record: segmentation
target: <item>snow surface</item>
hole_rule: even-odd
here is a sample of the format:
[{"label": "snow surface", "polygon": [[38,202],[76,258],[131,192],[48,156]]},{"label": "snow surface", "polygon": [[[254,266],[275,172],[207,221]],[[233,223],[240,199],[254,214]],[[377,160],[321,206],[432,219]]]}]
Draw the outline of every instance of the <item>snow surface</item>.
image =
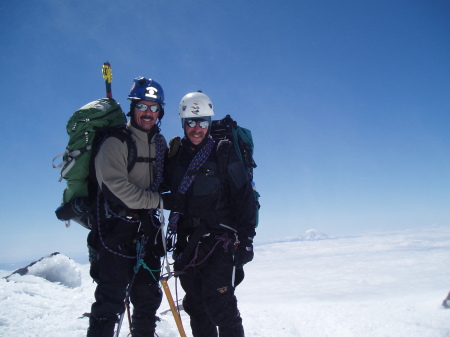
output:
[{"label": "snow surface", "polygon": [[[236,289],[247,337],[281,336],[285,337],[298,336],[310,337],[331,336],[389,336],[402,337],[450,336],[450,309],[445,309],[440,305],[450,289],[450,228],[428,228],[394,232],[368,233],[358,236],[316,240],[307,232],[301,241],[267,244],[255,247],[255,260],[246,266],[246,280]],[[14,274],[5,279],[13,271],[0,271],[0,335],[9,337],[54,336],[81,337],[86,334],[89,319],[80,317],[90,310],[95,286],[89,275],[88,265],[81,265],[60,254],[42,260],[30,267],[27,275]],[[179,335],[165,298],[158,313],[162,319],[157,330],[159,336],[174,337]],[[182,319],[187,335],[191,336],[188,316],[182,311]],[[120,336],[127,336],[128,324],[125,318]],[[176,295],[174,279],[169,281],[174,298]],[[178,285],[178,297],[182,297],[182,290]]]}]

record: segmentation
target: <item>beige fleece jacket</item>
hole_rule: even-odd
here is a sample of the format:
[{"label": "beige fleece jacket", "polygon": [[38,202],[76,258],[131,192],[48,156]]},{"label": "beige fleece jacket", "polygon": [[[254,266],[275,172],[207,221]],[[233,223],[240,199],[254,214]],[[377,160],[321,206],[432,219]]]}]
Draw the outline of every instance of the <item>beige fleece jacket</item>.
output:
[{"label": "beige fleece jacket", "polygon": [[[156,161],[146,162],[136,162],[133,169],[128,174],[127,167],[128,148],[126,142],[121,141],[115,137],[109,137],[103,143],[95,159],[96,175],[100,188],[106,187],[130,209],[150,209],[157,208],[159,204],[159,193],[150,191],[149,188],[154,180]],[[137,156],[145,158],[155,158],[156,152],[155,136],[152,137],[150,145],[148,141],[148,134],[135,128],[128,121],[127,129],[131,131],[132,137],[135,141],[137,150]],[[164,139],[165,150],[168,145]]]}]

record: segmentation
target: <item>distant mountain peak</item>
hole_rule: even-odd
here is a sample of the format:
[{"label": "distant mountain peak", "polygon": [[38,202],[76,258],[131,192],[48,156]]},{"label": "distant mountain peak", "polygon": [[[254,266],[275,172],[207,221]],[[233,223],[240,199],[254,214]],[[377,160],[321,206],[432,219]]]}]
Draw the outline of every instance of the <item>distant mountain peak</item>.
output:
[{"label": "distant mountain peak", "polygon": [[303,234],[298,237],[293,238],[288,241],[312,241],[323,240],[332,239],[334,238],[330,236],[319,231],[315,229],[309,229]]}]

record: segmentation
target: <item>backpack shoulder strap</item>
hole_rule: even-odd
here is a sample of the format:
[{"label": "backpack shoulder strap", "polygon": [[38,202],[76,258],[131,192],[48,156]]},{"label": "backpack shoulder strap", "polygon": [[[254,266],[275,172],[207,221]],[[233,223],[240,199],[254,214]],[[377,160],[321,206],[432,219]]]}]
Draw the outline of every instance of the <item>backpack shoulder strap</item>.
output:
[{"label": "backpack shoulder strap", "polygon": [[231,140],[225,139],[221,139],[218,143],[216,150],[216,154],[218,165],[218,170],[219,174],[221,177],[226,175],[226,170],[229,160],[230,155],[230,151],[232,144]]}]

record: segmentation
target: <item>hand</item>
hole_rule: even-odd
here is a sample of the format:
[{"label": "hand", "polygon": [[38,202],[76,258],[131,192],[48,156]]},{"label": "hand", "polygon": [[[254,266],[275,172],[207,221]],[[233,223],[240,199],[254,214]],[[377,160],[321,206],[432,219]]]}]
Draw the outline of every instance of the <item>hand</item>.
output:
[{"label": "hand", "polygon": [[245,264],[253,260],[254,255],[253,246],[253,239],[254,238],[242,236],[244,237],[239,237],[239,245],[237,246],[234,258],[234,264],[238,269],[242,268]]},{"label": "hand", "polygon": [[170,210],[177,213],[182,214],[184,213],[185,209],[185,195],[180,193],[164,193],[166,194],[162,194],[162,197],[164,205],[164,209]]}]

